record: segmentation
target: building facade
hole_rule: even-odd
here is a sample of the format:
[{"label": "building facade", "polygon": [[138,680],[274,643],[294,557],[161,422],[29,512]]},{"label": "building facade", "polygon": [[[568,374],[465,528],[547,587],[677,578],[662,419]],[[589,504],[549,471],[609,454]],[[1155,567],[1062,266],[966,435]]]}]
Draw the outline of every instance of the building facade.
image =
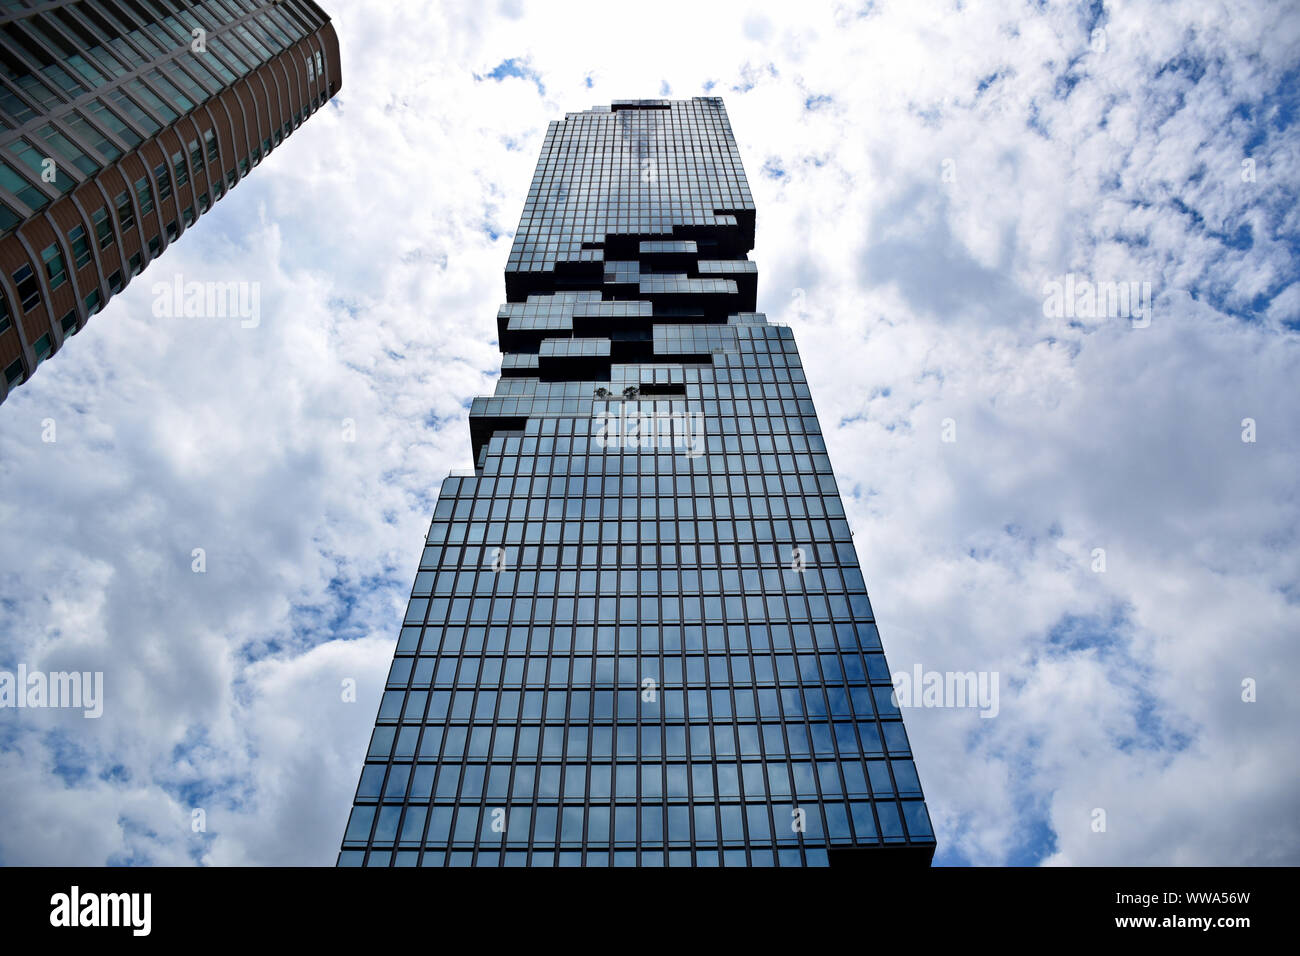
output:
[{"label": "building facade", "polygon": [[935,840],[854,547],[792,333],[755,312],[754,205],[721,99],[627,101],[567,116],[549,127],[506,268],[507,302],[496,316],[503,370],[494,395],[473,400],[469,418],[475,470],[443,480],[338,859],[339,865],[484,865],[803,866],[930,862]]},{"label": "building facade", "polygon": [[69,0],[0,0],[0,402],[69,338],[341,87],[338,37],[324,12],[309,0]]}]

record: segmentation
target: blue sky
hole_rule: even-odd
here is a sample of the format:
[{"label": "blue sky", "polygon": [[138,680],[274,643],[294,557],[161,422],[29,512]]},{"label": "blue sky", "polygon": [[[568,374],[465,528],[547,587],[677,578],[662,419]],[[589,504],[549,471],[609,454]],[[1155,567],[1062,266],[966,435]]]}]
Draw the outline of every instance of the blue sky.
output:
[{"label": "blue sky", "polygon": [[[795,330],[892,668],[998,672],[1002,699],[994,720],[960,708],[913,709],[907,719],[945,864],[1184,864],[1300,862],[1294,734],[1300,707],[1287,688],[1300,656],[1296,474],[1300,472],[1297,115],[1300,18],[1289,4],[657,4],[653,16],[598,4],[472,3],[336,4],[344,89],[1,407],[0,666],[105,671],[104,717],[53,711],[0,712],[0,863],[332,863],[438,486],[450,469],[469,467],[468,400],[492,390],[501,358],[493,342],[505,259],[548,121],[616,98],[724,96],[757,206],[758,307]],[[262,323],[152,317],[153,285],[175,278],[260,283]],[[1044,314],[1044,285],[1069,273],[1082,280],[1150,283],[1152,320]],[[191,550],[202,547],[208,571],[192,573]]]}]

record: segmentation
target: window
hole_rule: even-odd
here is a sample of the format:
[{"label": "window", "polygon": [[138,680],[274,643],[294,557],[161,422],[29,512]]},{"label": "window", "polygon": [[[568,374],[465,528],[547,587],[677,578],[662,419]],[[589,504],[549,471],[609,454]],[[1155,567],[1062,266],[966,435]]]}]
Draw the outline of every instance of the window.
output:
[{"label": "window", "polygon": [[47,123],[35,131],[38,138],[44,142],[45,146],[42,150],[48,157],[57,157],[60,162],[78,169],[84,175],[89,176],[98,171],[99,165],[69,140],[54,128],[52,124]]},{"label": "window", "polygon": [[44,207],[50,201],[45,195],[5,162],[0,161],[0,184],[9,191],[24,204],[33,210],[38,210]]},{"label": "window", "polygon": [[88,122],[80,113],[73,111],[64,117],[64,121],[70,130],[84,142],[88,143],[98,154],[110,161],[117,159],[121,154],[120,150],[106,137]]},{"label": "window", "polygon": [[189,149],[191,164],[196,171],[204,166],[204,156],[203,151],[196,140],[190,140],[187,145]]},{"label": "window", "polygon": [[154,175],[158,185],[159,197],[159,201],[165,201],[171,196],[172,190],[171,180],[165,163],[157,165],[154,169]]},{"label": "window", "polygon": [[88,315],[96,314],[102,306],[102,299],[98,290],[92,290],[84,299]]},{"label": "window", "polygon": [[[78,183],[70,176],[64,175],[64,167],[24,140],[19,140],[9,148],[25,164],[35,177],[41,179],[60,192],[67,193]],[[47,168],[54,177],[50,180],[44,180]]]},{"label": "window", "polygon": [[[199,208],[200,214],[206,213],[210,207],[210,201],[208,193],[202,193],[199,198]],[[214,187],[214,191],[219,187],[219,183]]]},{"label": "window", "polygon": [[60,287],[66,280],[66,268],[64,260],[57,243],[52,243],[41,252],[49,280],[51,291]]},{"label": "window", "polygon": [[23,220],[5,204],[0,201],[0,234],[6,233],[17,225]]},{"label": "window", "polygon": [[187,228],[192,225],[195,220],[194,206],[189,206],[184,210],[182,215],[185,226]]},{"label": "window", "polygon": [[128,191],[122,191],[116,198],[114,202],[121,228],[124,232],[134,225],[134,214]]},{"label": "window", "polygon": [[171,159],[175,177],[175,183],[177,187],[184,186],[188,181],[188,173],[183,153],[179,151],[173,153]]},{"label": "window", "polygon": [[161,249],[161,240],[160,236],[156,235],[149,239],[148,246],[151,260],[157,257]]},{"label": "window", "polygon": [[143,266],[141,253],[137,252],[130,257],[128,277],[133,277],[141,272]]},{"label": "window", "polygon": [[75,309],[67,312],[63,317],[61,321],[61,325],[62,329],[65,334],[76,334],[77,331],[76,326],[77,319]]},{"label": "window", "polygon": [[27,265],[23,265],[13,273],[13,277],[21,303],[24,312],[28,312],[40,302],[40,294],[39,285],[32,269]]},{"label": "window", "polygon": [[172,82],[177,84],[185,90],[192,102],[204,102],[219,86],[216,81],[194,65],[194,70],[208,85],[204,85],[196,80],[178,66],[177,61],[170,61],[162,67]]},{"label": "window", "polygon": [[147,177],[143,177],[135,182],[135,188],[139,202],[142,215],[146,215],[154,209],[153,193]]},{"label": "window", "polygon": [[8,306],[7,299],[1,291],[0,293],[0,335],[8,330],[11,325],[10,311]]},{"label": "window", "polygon": [[[130,147],[136,147],[141,141],[140,136],[124,123],[101,101],[97,100],[91,102],[87,108],[92,118],[99,122],[103,127],[123,141]],[[115,147],[105,141],[101,144],[96,144],[96,148],[102,150],[106,148],[116,152]]]},{"label": "window", "polygon": [[36,364],[39,364],[51,355],[52,346],[50,333],[47,332],[38,339],[33,345],[33,350],[35,354]]},{"label": "window", "polygon": [[219,154],[218,149],[218,143],[213,129],[209,129],[204,134],[204,141],[206,146],[207,162],[212,163],[217,162]]},{"label": "window", "polygon": [[159,131],[160,125],[136,103],[125,95],[121,89],[110,89],[103,94],[107,100],[130,120],[134,122],[150,136]]},{"label": "window", "polygon": [[123,281],[121,271],[117,270],[110,275],[108,281],[111,294],[115,294],[121,291],[123,287]]},{"label": "window", "polygon": [[[171,123],[178,118],[178,114],[161,98],[157,94],[138,79],[133,79],[126,82],[126,88],[157,115],[162,116],[164,125]],[[150,78],[157,82],[155,78],[161,75],[155,70],[150,74]]]},{"label": "window", "polygon": [[84,228],[79,225],[70,230],[67,234],[76,269],[84,268],[92,260],[92,255]]},{"label": "window", "polygon": [[24,372],[21,357],[13,361],[5,370],[6,383],[10,386],[20,383],[24,380]]},{"label": "window", "polygon": [[173,220],[166,225],[166,232],[169,243],[175,240],[178,236],[179,232],[177,222]]},{"label": "window", "polygon": [[104,249],[113,244],[115,239],[110,218],[106,207],[101,207],[92,214],[92,219],[96,233],[97,240],[100,248]]},{"label": "window", "polygon": [[155,70],[148,74],[148,79],[152,81],[163,93],[169,103],[178,108],[181,113],[188,112],[194,108],[194,103],[160,70]]}]

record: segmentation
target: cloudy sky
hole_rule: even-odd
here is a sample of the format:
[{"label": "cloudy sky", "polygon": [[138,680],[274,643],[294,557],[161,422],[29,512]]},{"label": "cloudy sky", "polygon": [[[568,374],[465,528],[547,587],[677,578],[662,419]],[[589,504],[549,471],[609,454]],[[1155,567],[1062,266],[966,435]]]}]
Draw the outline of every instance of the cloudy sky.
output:
[{"label": "cloudy sky", "polygon": [[[0,864],[332,864],[437,489],[450,469],[469,467],[468,401],[493,389],[501,356],[493,342],[505,260],[548,120],[618,98],[723,96],[758,207],[759,308],[795,329],[893,669],[998,672],[999,715],[984,720],[972,709],[913,709],[907,717],[944,864],[1300,864],[1295,677],[1300,658],[1300,425],[1295,392],[1300,378],[1300,17],[1289,3],[658,3],[651,5],[332,0],[343,56],[343,90],[0,408],[0,667],[105,672],[104,717],[54,710],[0,711]],[[258,282],[261,320],[154,318],[152,283],[188,280]],[[1044,306],[1053,280],[1150,283],[1150,319],[1062,314]],[[340,699],[346,678],[360,688],[355,704]]]}]

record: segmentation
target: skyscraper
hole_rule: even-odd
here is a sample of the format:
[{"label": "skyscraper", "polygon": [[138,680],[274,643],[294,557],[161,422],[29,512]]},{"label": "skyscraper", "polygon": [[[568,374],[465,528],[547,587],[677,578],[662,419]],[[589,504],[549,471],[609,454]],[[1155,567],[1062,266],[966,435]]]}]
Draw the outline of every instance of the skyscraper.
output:
[{"label": "skyscraper", "polygon": [[338,39],[325,13],[311,0],[64,0],[58,2],[0,1],[0,376],[0,402],[166,248],[340,88]]},{"label": "skyscraper", "polygon": [[494,395],[473,400],[469,418],[475,470],[443,481],[342,844],[340,865],[806,865],[929,862],[935,849],[932,830],[850,533],[791,331],[755,312],[754,206],[721,99],[619,101],[550,124],[506,268],[507,302],[497,315],[503,369]]}]

